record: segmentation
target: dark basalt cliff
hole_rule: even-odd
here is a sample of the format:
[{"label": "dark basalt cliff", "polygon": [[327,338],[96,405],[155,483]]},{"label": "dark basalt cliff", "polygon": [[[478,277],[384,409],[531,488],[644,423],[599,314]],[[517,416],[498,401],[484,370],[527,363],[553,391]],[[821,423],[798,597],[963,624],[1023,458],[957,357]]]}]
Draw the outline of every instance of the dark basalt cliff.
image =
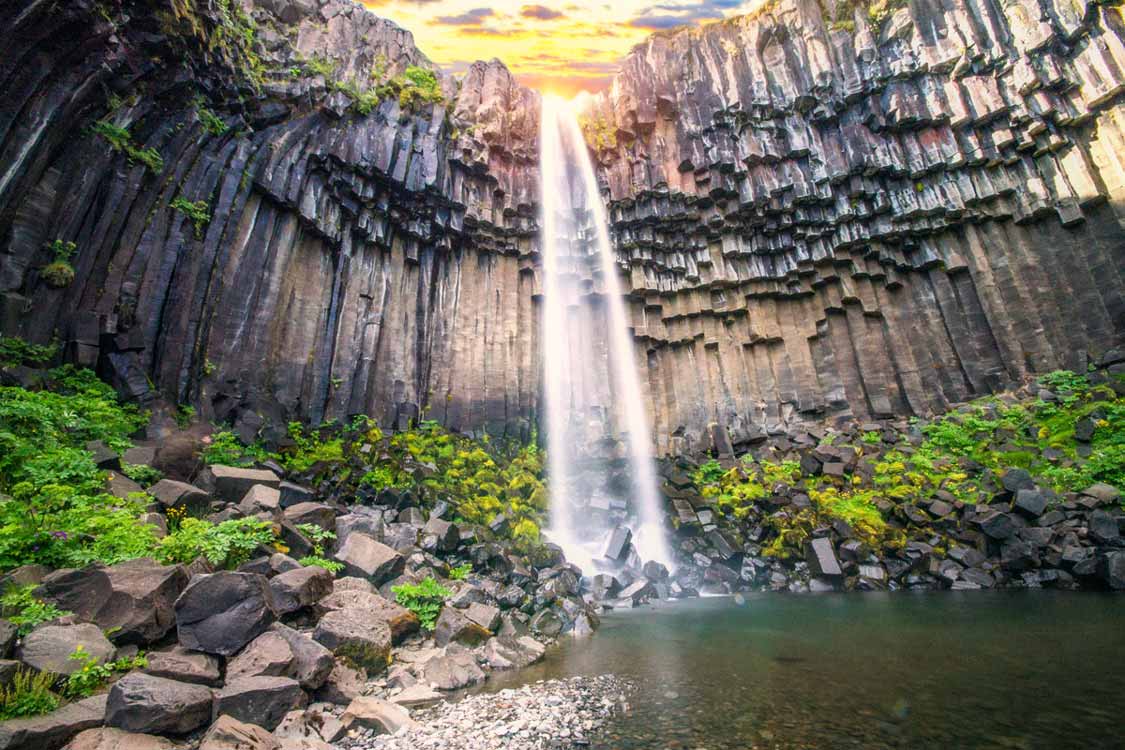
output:
[{"label": "dark basalt cliff", "polygon": [[[195,404],[204,418],[233,421],[248,438],[264,424],[371,413],[385,425],[427,412],[454,429],[525,430],[536,418],[541,366],[537,314],[538,95],[518,85],[500,62],[475,64],[460,82],[442,80],[447,104],[403,107],[393,95],[364,107],[364,90],[426,61],[407,32],[346,0],[120,0],[116,2],[16,0],[0,11],[0,331],[42,342],[58,336],[74,360],[98,365],[132,396]],[[654,37],[631,53],[593,119],[615,144],[598,152],[630,301],[660,451],[686,451],[748,441],[805,420],[926,412],[1003,386],[1033,371],[1084,366],[1084,357],[1123,339],[1123,277],[1125,27],[1117,7],[1023,2],[914,2],[873,31],[860,9],[854,31],[830,31],[815,0],[783,0],[755,17]],[[74,282],[53,289],[41,273],[55,240],[75,242]],[[205,201],[210,222],[192,222],[179,201]],[[124,144],[94,130],[99,121],[129,131]]]},{"label": "dark basalt cliff", "polygon": [[638,338],[645,348],[658,431],[664,448],[709,447],[705,424],[722,426],[737,443],[809,418],[924,413],[1005,386],[1030,373],[1065,367],[1085,371],[1088,353],[1098,354],[1125,333],[1124,134],[1125,29],[1119,8],[1093,3],[968,0],[915,0],[875,28],[860,6],[852,30],[832,30],[817,0],[780,0],[756,16],[653,38],[632,51],[593,119],[606,147],[600,154],[611,197],[615,238],[630,271]]},{"label": "dark basalt cliff", "polygon": [[[0,8],[0,283],[3,331],[42,341],[58,334],[78,361],[99,364],[133,395],[197,404],[206,418],[235,420],[246,437],[263,424],[368,412],[387,424],[413,416],[427,403],[433,416],[456,428],[526,426],[538,399],[530,253],[535,231],[537,96],[516,83],[499,62],[474,65],[459,86],[443,80],[449,106],[427,104],[406,112],[392,95],[361,115],[343,82],[362,90],[426,61],[407,32],[346,0],[260,0],[243,15],[222,0],[127,0],[119,5],[80,0],[66,3],[14,2]],[[55,239],[74,241],[76,281],[53,290],[39,274]],[[154,148],[163,160],[155,169],[118,151],[91,129],[99,119],[128,129],[134,149]],[[172,205],[176,199],[206,202],[211,221],[199,229]],[[227,128],[207,127],[200,108],[221,117]]]}]

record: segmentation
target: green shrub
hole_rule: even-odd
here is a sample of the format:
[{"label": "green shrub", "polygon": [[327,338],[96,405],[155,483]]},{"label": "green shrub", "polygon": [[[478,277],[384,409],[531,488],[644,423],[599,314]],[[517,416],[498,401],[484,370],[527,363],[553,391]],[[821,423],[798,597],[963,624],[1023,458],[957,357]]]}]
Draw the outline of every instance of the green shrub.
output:
[{"label": "green shrub", "polygon": [[10,337],[0,337],[0,367],[9,368],[23,365],[31,367],[41,366],[54,358],[58,351],[58,344],[38,345],[30,343],[20,338]]},{"label": "green shrub", "polygon": [[22,669],[17,671],[10,686],[0,689],[0,721],[38,716],[49,713],[57,709],[60,703],[59,698],[51,690],[55,677],[48,672],[38,673]]},{"label": "green shrub", "polygon": [[180,523],[179,528],[161,540],[156,551],[157,559],[167,564],[181,563],[188,564],[202,556],[214,565],[221,568],[232,569],[247,561],[259,546],[276,544],[276,538],[272,523],[254,518],[231,519],[216,525],[204,520],[185,517]]},{"label": "green shrub", "polygon": [[469,562],[462,565],[450,568],[448,576],[450,580],[456,580],[454,581],[464,580],[472,571],[472,566]]},{"label": "green shrub", "polygon": [[305,428],[300,422],[291,422],[288,426],[288,434],[294,445],[281,453],[281,461],[287,470],[297,473],[308,471],[314,464],[322,462],[331,463],[343,462],[343,440],[338,437],[324,439],[318,430]]},{"label": "green shrub", "polygon": [[394,96],[398,98],[400,106],[403,110],[411,110],[426,104],[439,104],[445,102],[438,78],[433,71],[415,66],[408,66],[404,72],[379,86],[377,90],[380,99]]},{"label": "green shrub", "polygon": [[207,103],[203,96],[198,96],[194,101],[196,114],[205,131],[216,137],[220,137],[226,134],[230,129],[226,122],[206,106]]},{"label": "green shrub", "polygon": [[20,637],[26,636],[38,625],[71,614],[58,608],[53,604],[46,603],[34,597],[35,584],[22,587],[11,587],[0,596],[0,605],[6,619],[15,626]]},{"label": "green shrub", "polygon": [[204,450],[202,456],[204,462],[209,465],[221,465],[243,467],[267,460],[275,457],[259,445],[248,446],[243,444],[235,434],[228,430],[221,430],[210,435],[210,442]]},{"label": "green shrub", "polygon": [[148,663],[143,654],[102,663],[97,657],[93,657],[80,645],[68,658],[82,663],[81,668],[69,675],[63,685],[62,693],[68,698],[77,699],[88,697],[93,694],[117,674],[147,667]]},{"label": "green shrub", "polygon": [[131,135],[127,129],[104,120],[95,122],[91,129],[93,133],[100,136],[108,142],[113,150],[124,154],[130,163],[138,162],[154,173],[159,173],[163,171],[163,160],[159,152],[154,148],[138,148],[133,143]]},{"label": "green shrub", "polygon": [[319,566],[334,574],[344,569],[343,563],[325,557],[324,546],[326,542],[336,539],[336,534],[326,530],[314,524],[298,524],[297,529],[313,544],[313,554],[299,559],[300,564],[304,566]]},{"label": "green shrub", "polygon": [[164,477],[163,472],[153,467],[146,465],[122,463],[122,473],[129,478],[143,487],[148,487],[160,481]]},{"label": "green shrub", "polygon": [[76,279],[76,273],[69,260],[77,249],[76,243],[56,239],[47,247],[53,254],[53,260],[41,268],[40,273],[49,286],[56,288],[62,288],[70,285]]},{"label": "green shrub", "polygon": [[210,204],[203,200],[192,202],[181,196],[173,200],[170,204],[171,208],[185,214],[193,224],[194,230],[194,235],[197,240],[202,240],[206,229],[211,219],[211,213]]},{"label": "green shrub", "polygon": [[403,584],[391,588],[397,603],[413,612],[418,617],[423,629],[427,631],[433,631],[445,599],[453,594],[450,590],[442,586],[432,577],[428,577],[418,584]]}]

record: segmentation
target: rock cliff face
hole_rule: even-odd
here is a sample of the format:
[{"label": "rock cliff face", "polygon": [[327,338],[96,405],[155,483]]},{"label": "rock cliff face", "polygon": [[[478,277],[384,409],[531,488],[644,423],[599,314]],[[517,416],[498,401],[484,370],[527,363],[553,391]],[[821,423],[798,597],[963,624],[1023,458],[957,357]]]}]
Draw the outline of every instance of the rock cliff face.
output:
[{"label": "rock cliff face", "polygon": [[[429,67],[409,33],[346,0],[76,0],[64,3],[18,0],[0,10],[0,331],[38,341],[60,338],[72,360],[98,366],[132,396],[195,404],[204,418],[233,421],[247,438],[265,424],[370,413],[388,425],[427,412],[452,428],[521,431],[536,420],[541,381],[537,313],[538,95],[518,85],[500,62],[476,63],[460,81],[440,80],[446,103],[408,105],[373,90],[412,67]],[[853,24],[829,24],[816,0],[781,0],[755,17],[654,37],[631,53],[593,119],[617,142],[598,153],[635,325],[637,348],[662,453],[738,444],[806,420],[925,412],[1011,382],[1030,372],[1073,366],[1123,337],[1125,155],[1125,25],[1116,6],[916,0],[873,29],[859,6]],[[44,273],[56,240],[74,243],[74,282],[56,289]]]},{"label": "rock cliff face", "polygon": [[[263,424],[368,412],[389,425],[429,405],[433,416],[457,428],[527,426],[539,392],[532,302],[537,101],[499,62],[475,64],[461,82],[441,81],[448,103],[404,109],[392,94],[362,115],[362,94],[413,66],[429,66],[408,32],[346,0],[259,0],[258,4],[203,0],[44,3],[27,1],[4,4],[0,20],[0,288],[3,331],[43,342],[57,335],[76,361],[99,365],[132,395],[196,404],[204,417],[235,420],[246,437]],[[56,239],[75,242],[75,282],[52,289],[40,273]],[[201,223],[173,205],[179,200],[204,203]]]},{"label": "rock cliff face", "polygon": [[658,35],[633,50],[591,119],[603,138],[600,156],[612,204],[613,231],[633,289],[632,304],[662,449],[709,447],[708,423],[740,443],[799,420],[838,416],[872,417],[926,412],[1003,386],[1033,371],[1086,367],[1086,356],[1121,340],[1125,328],[1125,239],[1121,221],[1125,214],[1125,29],[1119,8],[1093,3],[968,0],[916,0],[875,24],[860,3],[852,17],[830,17],[815,0],[779,0],[757,14],[697,30]]}]

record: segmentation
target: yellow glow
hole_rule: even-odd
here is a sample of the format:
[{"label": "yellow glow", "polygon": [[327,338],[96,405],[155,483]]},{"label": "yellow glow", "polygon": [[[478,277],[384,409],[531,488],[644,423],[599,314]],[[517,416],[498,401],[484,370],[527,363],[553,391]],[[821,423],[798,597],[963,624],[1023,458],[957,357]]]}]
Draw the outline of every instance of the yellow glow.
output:
[{"label": "yellow glow", "polygon": [[459,73],[475,60],[501,59],[523,84],[570,99],[581,91],[599,91],[608,86],[621,58],[659,26],[675,23],[698,23],[749,11],[762,0],[751,0],[736,8],[728,8],[729,2],[712,3],[683,0],[656,3],[637,0],[576,0],[486,3],[481,0],[441,0],[423,3],[416,0],[362,0],[374,13],[391,19],[414,34],[417,46],[432,60],[450,72]]}]

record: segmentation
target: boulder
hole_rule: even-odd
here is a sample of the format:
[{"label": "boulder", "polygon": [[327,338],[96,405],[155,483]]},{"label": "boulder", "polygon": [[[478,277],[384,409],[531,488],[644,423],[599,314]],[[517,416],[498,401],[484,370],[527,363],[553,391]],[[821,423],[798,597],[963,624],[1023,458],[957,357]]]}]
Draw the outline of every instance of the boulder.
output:
[{"label": "boulder", "polygon": [[204,472],[204,483],[213,490],[214,494],[222,501],[233,504],[237,504],[256,483],[275,489],[279,488],[280,479],[273,471],[216,465],[210,465]]},{"label": "boulder", "polygon": [[131,672],[113,684],[108,695],[104,722],[109,726],[132,732],[155,734],[185,734],[205,725],[211,720],[213,698],[211,690],[204,686],[176,681],[139,672]]},{"label": "boulder", "polygon": [[54,712],[41,716],[0,722],[0,750],[57,750],[67,744],[73,737],[86,730],[102,726],[105,718],[107,698],[104,694],[64,705]]},{"label": "boulder", "polygon": [[1105,483],[1096,483],[1082,491],[1081,495],[1095,499],[1099,505],[1112,505],[1118,501],[1120,497],[1120,492],[1114,487]]},{"label": "boulder", "polygon": [[328,612],[319,621],[313,635],[314,639],[329,649],[338,657],[346,659],[355,665],[376,673],[383,671],[388,666],[392,640],[390,628],[385,622],[372,618],[363,610],[348,608]]},{"label": "boulder", "polygon": [[13,652],[18,636],[18,627],[7,620],[0,618],[0,659],[8,659]]},{"label": "boulder", "polygon": [[211,497],[205,490],[190,484],[172,479],[162,479],[146,491],[155,498],[166,511],[174,508],[183,511],[192,516],[201,516],[210,511]]},{"label": "boulder", "polygon": [[84,660],[70,658],[79,647],[90,657],[101,663],[112,660],[116,650],[97,625],[84,623],[71,625],[48,625],[37,628],[24,638],[17,651],[17,659],[39,672],[49,672],[61,675],[69,675],[84,667]]},{"label": "boulder", "polygon": [[425,706],[444,700],[444,695],[427,685],[415,684],[390,697],[390,702],[409,708]]},{"label": "boulder", "polygon": [[198,750],[281,750],[281,742],[263,727],[241,721],[229,715],[219,717],[202,738]]},{"label": "boulder", "polygon": [[501,619],[501,613],[498,608],[478,602],[473,602],[465,611],[465,616],[470,620],[485,629],[494,632],[499,627]]},{"label": "boulder", "polygon": [[333,574],[320,566],[313,565],[288,571],[275,576],[269,582],[276,612],[280,615],[288,614],[312,605],[332,593]]},{"label": "boulder", "polygon": [[476,659],[472,652],[457,644],[453,644],[424,662],[420,667],[420,678],[427,684],[435,688],[448,691],[457,690],[481,683],[486,679],[486,675],[477,663]]},{"label": "boulder", "polygon": [[1120,531],[1116,517],[1103,510],[1098,510],[1091,512],[1087,520],[1090,537],[1099,544],[1110,544],[1116,542],[1120,537]]},{"label": "boulder", "polygon": [[314,690],[322,686],[330,673],[334,662],[331,652],[312,639],[280,623],[275,623],[271,629],[257,638],[235,657],[228,662],[226,675],[228,680],[246,677],[269,676],[282,676],[296,679],[304,689]]},{"label": "boulder", "polygon": [[423,535],[433,537],[435,541],[434,548],[439,552],[450,552],[456,550],[460,542],[460,535],[458,527],[454,524],[439,518],[431,517],[422,529]]},{"label": "boulder", "polygon": [[279,486],[279,492],[280,508],[286,509],[304,502],[310,502],[313,498],[313,494],[312,490],[288,481],[282,481]]},{"label": "boulder", "polygon": [[214,687],[221,684],[220,662],[217,658],[209,654],[188,650],[178,645],[169,650],[149,653],[147,657],[147,665],[143,672],[156,676],[183,682],[205,685]]},{"label": "boulder", "polygon": [[437,619],[434,630],[434,641],[439,646],[445,646],[451,643],[456,642],[474,646],[485,642],[492,634],[488,629],[468,618],[462,611],[452,607],[443,607]]},{"label": "boulder", "polygon": [[488,640],[483,650],[483,656],[490,667],[494,669],[520,669],[539,661],[545,653],[545,647],[537,640],[529,636],[501,636]]},{"label": "boulder", "polygon": [[811,570],[815,576],[840,577],[843,573],[835,554],[831,539],[822,536],[806,542],[805,549],[805,556]]},{"label": "boulder", "polygon": [[341,721],[346,728],[360,727],[372,730],[378,733],[394,733],[402,729],[412,728],[417,725],[410,717],[409,712],[403,707],[390,702],[369,696],[361,696],[351,702],[341,717]]},{"label": "boulder", "polygon": [[335,558],[343,564],[348,575],[369,579],[377,586],[402,574],[405,567],[405,558],[389,546],[383,544],[364,533],[355,532],[350,534],[336,553]]},{"label": "boulder", "polygon": [[215,716],[230,716],[240,721],[251,722],[272,731],[290,710],[302,707],[307,703],[307,697],[296,680],[286,677],[268,676],[230,678],[215,697]]},{"label": "boulder", "polygon": [[[316,606],[316,612],[323,612],[350,608],[364,610],[372,617],[383,621],[390,627],[393,639],[397,642],[419,629],[419,618],[408,609],[377,594],[357,588],[350,588],[335,591],[319,601]],[[363,579],[350,579],[358,581]]]},{"label": "boulder", "polygon": [[1112,551],[1100,557],[1098,561],[1098,575],[1108,587],[1114,590],[1125,590],[1125,551]]},{"label": "boulder", "polygon": [[568,626],[567,622],[555,608],[547,608],[537,613],[532,619],[530,623],[530,627],[532,631],[548,638],[554,638],[561,634],[564,629]]},{"label": "boulder", "polygon": [[619,525],[609,532],[604,544],[602,553],[605,558],[618,561],[623,560],[628,553],[632,536],[631,530],[623,525]]},{"label": "boulder", "polygon": [[289,712],[278,727],[274,731],[274,735],[281,740],[294,740],[309,739],[327,742],[335,741],[345,734],[346,730],[342,722],[330,713],[317,707],[311,707],[306,710],[298,710]]},{"label": "boulder", "polygon": [[248,515],[253,515],[260,512],[267,512],[272,513],[280,508],[280,490],[266,485],[258,484],[252,486],[244,495],[238,505],[239,509]]},{"label": "boulder", "polygon": [[340,705],[346,705],[362,694],[367,678],[365,672],[341,660],[335,660],[331,671],[323,686],[316,693],[317,700]]},{"label": "boulder", "polygon": [[176,746],[170,740],[148,734],[139,734],[127,732],[119,729],[106,727],[86,730],[78,734],[63,750],[176,750]]},{"label": "boulder", "polygon": [[180,643],[189,649],[227,656],[233,655],[264,631],[277,618],[273,608],[272,593],[266,578],[257,574],[230,572],[221,572],[194,577],[174,605]]},{"label": "boulder", "polygon": [[94,623],[104,631],[112,631],[114,641],[123,644],[147,645],[163,638],[175,626],[174,604],[187,585],[190,578],[182,565],[164,566],[146,557],[120,563],[112,566],[92,565],[82,569],[64,569],[46,576],[35,594],[64,610],[72,612],[81,620]]},{"label": "boulder", "polygon": [[1046,509],[1048,502],[1047,495],[1040,490],[1032,488],[1033,489],[1021,489],[1017,491],[1013,505],[1013,510],[1018,511],[1027,517],[1034,519],[1040,517]]},{"label": "boulder", "polygon": [[1016,533],[1018,526],[1009,514],[1002,512],[986,512],[983,516],[978,516],[975,522],[979,525],[981,531],[992,539],[1001,540],[1007,539]]},{"label": "boulder", "polygon": [[321,503],[309,502],[303,502],[284,509],[284,519],[295,525],[304,525],[309,524],[314,525],[326,531],[331,531],[335,528],[336,512],[329,506]]},{"label": "boulder", "polygon": [[293,661],[285,675],[297,680],[305,690],[316,690],[323,686],[334,668],[335,661],[331,652],[325,647],[308,636],[280,623],[274,623],[271,627],[271,632],[276,633],[286,640],[293,654]]}]

